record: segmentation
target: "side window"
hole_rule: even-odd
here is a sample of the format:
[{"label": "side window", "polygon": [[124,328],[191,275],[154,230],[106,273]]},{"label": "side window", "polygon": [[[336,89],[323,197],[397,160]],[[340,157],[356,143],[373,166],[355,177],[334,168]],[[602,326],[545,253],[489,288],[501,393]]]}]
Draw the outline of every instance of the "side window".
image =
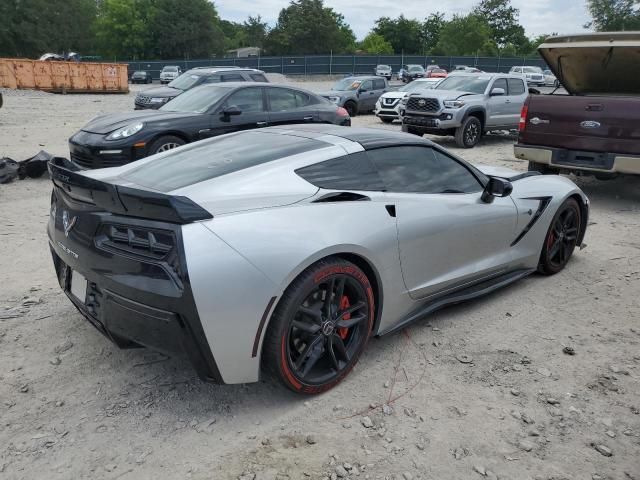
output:
[{"label": "side window", "polygon": [[400,193],[421,193],[428,194],[451,193],[472,193],[482,191],[482,186],[473,174],[463,165],[454,159],[430,147],[404,146],[376,149],[367,153],[377,168],[388,191]]},{"label": "side window", "polygon": [[515,67],[511,70],[515,73],[522,73],[522,71],[520,67]]},{"label": "side window", "polygon": [[301,92],[295,92],[296,102],[297,106],[299,107],[303,107],[309,105],[310,101],[310,97],[307,95]]},{"label": "side window", "polygon": [[371,91],[373,88],[373,82],[370,80],[366,80],[361,84],[360,89],[362,90]]},{"label": "side window", "polygon": [[374,89],[377,90],[382,90],[387,87],[386,86],[385,81],[382,79],[378,79],[374,80]]},{"label": "side window", "polygon": [[500,79],[495,80],[494,85],[493,83],[492,89],[497,88],[501,88],[504,90],[504,94],[507,95],[508,91],[507,82],[507,80],[503,78],[498,78]]},{"label": "side window", "polygon": [[245,79],[242,75],[234,73],[232,74],[222,74],[221,79],[222,82],[234,82],[238,81],[240,82],[245,81]]},{"label": "side window", "polygon": [[203,83],[218,83],[221,81],[220,76],[221,75],[208,75],[210,76],[206,76],[205,79]]},{"label": "side window", "polygon": [[256,82],[269,82],[263,74],[251,73],[249,75],[252,80]]},{"label": "side window", "polygon": [[520,95],[525,93],[525,88],[523,80],[519,79],[510,78],[508,81],[509,91],[509,95]]},{"label": "side window", "polygon": [[255,112],[263,112],[264,110],[262,88],[244,88],[232,94],[225,102],[225,108],[234,105],[238,107],[242,113]]},{"label": "side window", "polygon": [[384,187],[383,183],[378,173],[366,153],[367,152],[359,152],[304,167],[296,170],[297,174],[310,183],[320,188],[336,190],[384,191]]},{"label": "side window", "polygon": [[270,111],[284,111],[298,108],[298,104],[296,94],[297,92],[288,89],[280,88],[267,88],[270,105]]}]

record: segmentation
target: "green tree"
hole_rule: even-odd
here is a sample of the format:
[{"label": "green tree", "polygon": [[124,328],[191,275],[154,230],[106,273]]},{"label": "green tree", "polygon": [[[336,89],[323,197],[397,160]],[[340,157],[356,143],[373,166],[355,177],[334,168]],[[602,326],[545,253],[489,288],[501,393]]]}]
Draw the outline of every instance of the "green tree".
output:
[{"label": "green tree", "polygon": [[223,36],[218,15],[213,3],[206,0],[154,0],[155,7],[151,21],[151,29],[154,33],[154,49],[158,57],[167,59],[180,58],[203,58],[222,53],[224,49]]},{"label": "green tree", "polygon": [[474,55],[493,56],[498,54],[498,49],[496,44],[492,37],[492,31],[485,19],[475,14],[470,14],[466,16],[454,15],[453,19],[445,24],[440,33],[440,39],[436,49],[438,54],[455,55]]},{"label": "green tree", "polygon": [[382,17],[378,19],[372,31],[386,39],[392,45],[393,49],[396,53],[404,52],[406,54],[420,54],[424,53],[423,31],[423,27],[419,21],[414,19],[408,19],[401,14],[396,20],[389,17]]},{"label": "green tree", "polygon": [[431,14],[427,17],[422,25],[422,31],[423,47],[426,52],[432,52],[439,42],[441,31],[446,22],[444,18],[444,13],[436,12]]},{"label": "green tree", "polygon": [[640,1],[636,0],[587,0],[587,8],[593,20],[584,26],[587,28],[592,28],[598,31],[640,30]]},{"label": "green tree", "polygon": [[147,15],[152,8],[151,0],[102,0],[98,13],[96,24],[96,38],[101,52],[108,57],[127,59],[134,59],[149,56],[150,35]]},{"label": "green tree", "polygon": [[86,53],[94,48],[94,37],[92,29],[94,24],[96,13],[96,0],[67,0],[63,2],[53,2],[46,0],[1,0],[0,5],[0,56],[7,56],[38,57],[45,52],[64,53],[71,51]]},{"label": "green tree", "polygon": [[268,24],[262,21],[261,15],[255,17],[251,16],[242,24],[242,29],[244,33],[245,37],[246,46],[263,47],[268,31]]},{"label": "green tree", "polygon": [[388,42],[381,35],[374,33],[369,33],[360,44],[360,49],[367,53],[372,54],[392,54],[394,53],[392,45]]},{"label": "green tree", "polygon": [[265,41],[265,48],[269,54],[310,54],[325,53],[329,51],[336,53],[344,53],[353,52],[355,48],[355,36],[342,15],[325,6],[322,0],[293,0],[289,6],[280,11],[276,26],[268,34]]},{"label": "green tree", "polygon": [[498,47],[503,47],[509,43],[517,45],[525,39],[524,29],[518,22],[519,10],[511,5],[511,0],[482,0],[474,9],[473,13],[484,19],[491,29],[491,33],[494,40]]}]

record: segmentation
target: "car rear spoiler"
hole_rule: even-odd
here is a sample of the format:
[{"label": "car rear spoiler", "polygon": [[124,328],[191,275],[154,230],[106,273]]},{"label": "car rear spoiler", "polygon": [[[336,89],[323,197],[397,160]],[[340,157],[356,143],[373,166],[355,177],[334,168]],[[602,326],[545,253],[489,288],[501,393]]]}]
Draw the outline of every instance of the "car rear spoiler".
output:
[{"label": "car rear spoiler", "polygon": [[95,206],[116,214],[181,224],[213,218],[211,214],[188,198],[183,196],[174,196],[161,193],[112,184],[83,175],[79,167],[67,159],[55,156],[48,164],[48,169],[54,186],[75,201],[91,206]]}]

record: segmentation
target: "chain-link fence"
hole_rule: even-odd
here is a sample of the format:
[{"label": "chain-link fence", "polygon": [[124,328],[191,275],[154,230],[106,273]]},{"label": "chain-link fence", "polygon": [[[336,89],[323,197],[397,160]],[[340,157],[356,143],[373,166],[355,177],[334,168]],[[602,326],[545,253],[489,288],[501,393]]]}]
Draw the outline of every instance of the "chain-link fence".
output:
[{"label": "chain-link fence", "polygon": [[537,57],[485,57],[463,56],[428,56],[406,55],[314,55],[306,56],[259,57],[213,59],[209,60],[179,60],[147,61],[129,61],[129,72],[140,70],[150,71],[154,79],[158,79],[160,72],[165,65],[176,65],[181,67],[183,71],[196,67],[217,66],[236,66],[260,69],[268,73],[278,73],[292,76],[323,75],[373,74],[376,65],[383,64],[391,66],[394,73],[398,72],[402,65],[417,64],[424,66],[435,64],[450,70],[459,65],[465,65],[489,72],[508,72],[512,66],[531,65],[545,67],[544,61]]}]

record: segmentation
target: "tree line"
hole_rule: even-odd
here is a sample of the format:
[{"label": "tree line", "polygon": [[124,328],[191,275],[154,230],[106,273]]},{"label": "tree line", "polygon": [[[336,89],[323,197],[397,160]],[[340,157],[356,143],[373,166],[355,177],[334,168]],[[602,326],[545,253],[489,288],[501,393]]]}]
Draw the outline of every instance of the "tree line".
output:
[{"label": "tree line", "polygon": [[[523,56],[532,54],[547,35],[529,38],[519,21],[519,10],[512,5],[510,0],[482,0],[465,15],[454,15],[448,20],[442,12],[434,12],[422,19],[380,17],[362,41],[358,42],[352,29],[340,13],[324,5],[323,0],[294,0],[280,11],[276,24],[271,28],[260,16],[249,16],[243,23],[221,19],[213,3],[206,0],[1,0],[0,8],[0,56],[37,57],[46,52],[62,53],[72,51],[122,60],[149,59],[208,58],[222,55],[231,49],[249,46],[261,47],[263,55],[346,53],[444,55]],[[598,31],[640,30],[640,0],[586,0],[586,6],[593,20],[584,26]]]}]

